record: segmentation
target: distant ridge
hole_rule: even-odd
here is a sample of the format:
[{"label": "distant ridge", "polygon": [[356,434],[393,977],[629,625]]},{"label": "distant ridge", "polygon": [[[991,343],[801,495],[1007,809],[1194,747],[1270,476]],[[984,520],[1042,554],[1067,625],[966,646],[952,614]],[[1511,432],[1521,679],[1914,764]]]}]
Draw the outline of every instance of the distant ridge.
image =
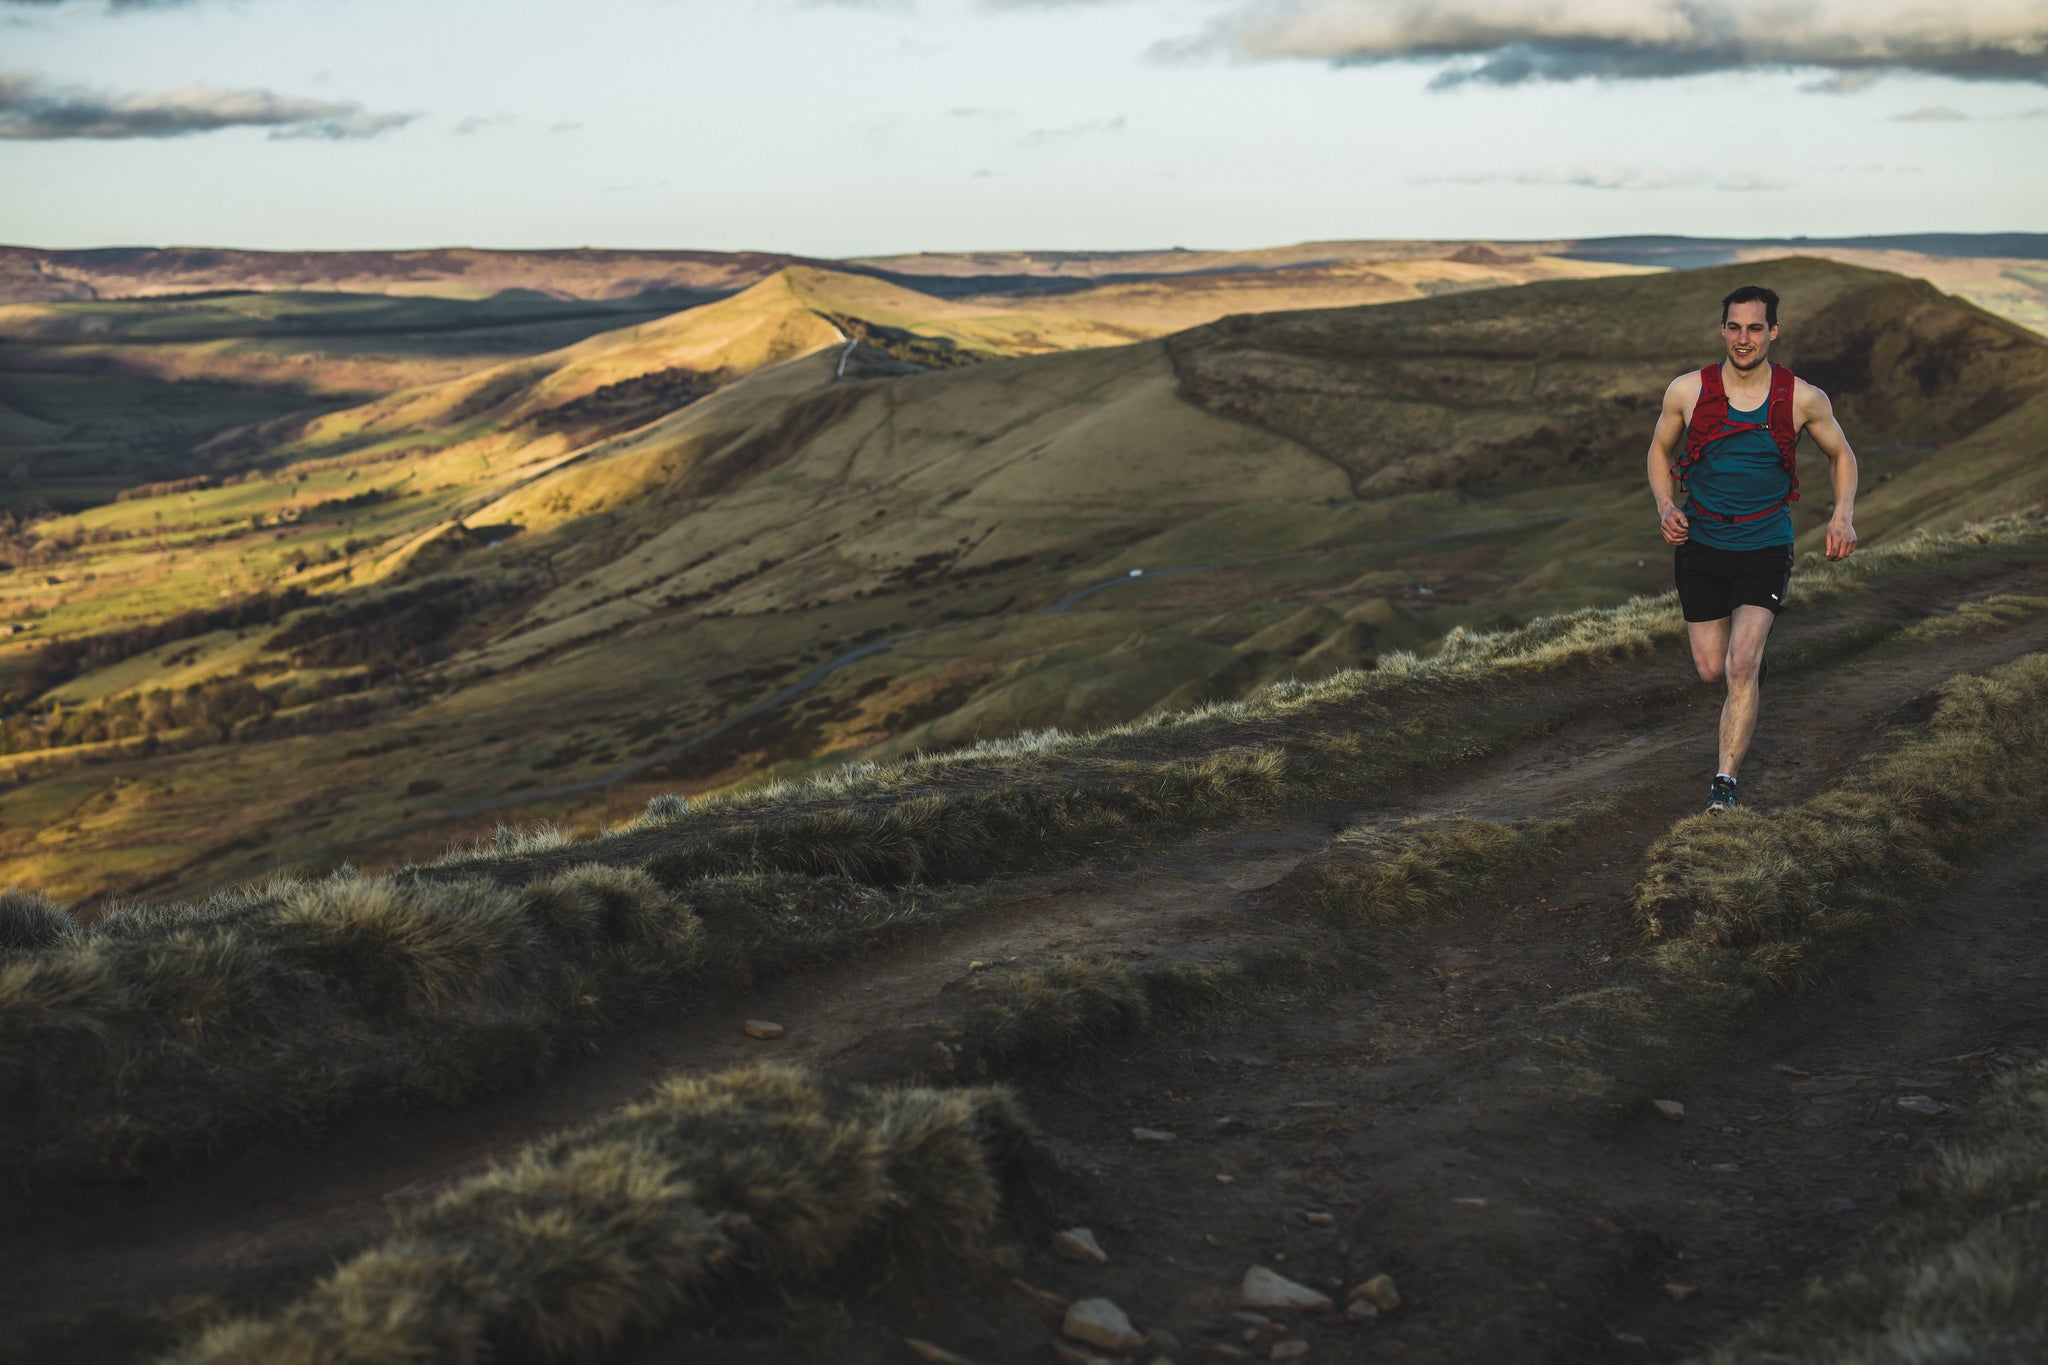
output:
[{"label": "distant ridge", "polygon": [[1558,249],[1556,254],[1582,259],[1686,269],[1730,263],[1762,249],[1844,249],[1868,251],[1903,251],[1935,256],[2048,260],[2048,233],[2021,232],[1977,234],[1939,232],[1882,236],[1737,238],[1706,238],[1683,236],[1624,236],[1581,240]]}]

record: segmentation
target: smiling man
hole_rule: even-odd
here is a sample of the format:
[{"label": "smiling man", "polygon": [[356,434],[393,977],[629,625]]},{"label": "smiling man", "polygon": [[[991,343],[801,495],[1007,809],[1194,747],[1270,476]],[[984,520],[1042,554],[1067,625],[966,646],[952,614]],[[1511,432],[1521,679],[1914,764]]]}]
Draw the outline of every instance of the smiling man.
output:
[{"label": "smiling man", "polygon": [[1664,539],[1674,547],[1674,574],[1695,664],[1702,681],[1727,683],[1719,731],[1719,765],[1707,798],[1710,812],[1736,806],[1739,770],[1757,725],[1765,645],[1790,583],[1794,534],[1790,504],[1798,499],[1795,453],[1800,433],[1808,432],[1829,461],[1835,503],[1824,542],[1829,560],[1845,559],[1856,547],[1853,513],[1859,465],[1824,393],[1767,358],[1777,335],[1778,295],[1753,284],[1736,289],[1721,302],[1725,360],[1675,379],[1667,388],[1648,456],[1648,473]]}]

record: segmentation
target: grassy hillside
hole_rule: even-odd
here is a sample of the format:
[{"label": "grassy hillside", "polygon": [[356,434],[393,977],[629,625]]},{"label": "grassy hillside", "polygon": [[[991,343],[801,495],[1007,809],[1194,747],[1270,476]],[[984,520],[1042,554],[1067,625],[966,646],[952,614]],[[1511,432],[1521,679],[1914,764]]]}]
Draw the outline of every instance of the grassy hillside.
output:
[{"label": "grassy hillside", "polygon": [[[2048,343],[1901,278],[1807,259],[1682,275],[1551,283],[1362,308],[1231,319],[1162,341],[922,369],[939,342],[982,353],[1044,345],[1054,324],[817,270],[790,270],[711,306],[247,438],[254,479],[124,502],[33,528],[0,584],[7,620],[34,626],[0,643],[0,675],[31,712],[9,723],[0,876],[73,895],[210,886],[265,866],[420,856],[502,819],[614,820],[663,789],[697,793],[858,755],[888,756],[1047,726],[1087,727],[1244,693],[1282,677],[1318,678],[1468,626],[1491,627],[1661,588],[1668,574],[1641,492],[1641,452],[1663,383],[1714,354],[1713,302],[1738,280],[1761,276],[1784,292],[1790,358],[1830,388],[1867,463],[1862,526],[1873,541],[2031,501],[2047,422]],[[1810,467],[1798,523],[1809,544],[1827,509],[1823,471]]]}]

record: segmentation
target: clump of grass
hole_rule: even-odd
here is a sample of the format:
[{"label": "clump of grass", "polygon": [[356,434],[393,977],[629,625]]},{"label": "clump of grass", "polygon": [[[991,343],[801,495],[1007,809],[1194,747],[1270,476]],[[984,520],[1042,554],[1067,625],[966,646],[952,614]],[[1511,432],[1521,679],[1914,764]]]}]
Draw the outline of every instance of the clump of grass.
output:
[{"label": "clump of grass", "polygon": [[276,1315],[223,1322],[169,1360],[181,1365],[347,1360],[481,1360],[507,1351],[549,1359],[588,1359],[657,1328],[709,1312],[723,1294],[809,1279],[875,1257],[971,1257],[986,1253],[997,1234],[1003,1178],[1027,1153],[1031,1138],[1013,1101],[1001,1090],[834,1090],[795,1071],[756,1069],[666,1081],[651,1098],[584,1129],[552,1139],[438,1197]]},{"label": "clump of grass", "polygon": [[[691,907],[641,870],[586,865],[521,886],[348,875],[308,882],[285,880],[202,904],[126,909],[94,926],[42,933],[39,949],[0,958],[0,1160],[14,1166],[127,1167],[148,1151],[196,1146],[255,1123],[311,1118],[366,1097],[459,1099],[529,1076],[628,1009],[639,1008],[698,964],[703,929]],[[31,905],[16,921],[45,926],[56,911]]]},{"label": "clump of grass", "polygon": [[1781,1312],[1742,1331],[1734,1340],[1700,1358],[1697,1365],[1753,1365],[1794,1360],[1817,1365],[1923,1365],[1937,1361],[2036,1361],[2048,1359],[2048,1302],[2039,1291],[2039,1267],[2048,1263],[2048,1063],[2036,1063],[2003,1076],[1958,1135],[1909,1178],[1895,1210],[1866,1236],[1858,1258],[1848,1269],[1812,1284]]},{"label": "clump of grass", "polygon": [[1349,934],[1433,917],[1461,909],[1470,899],[1555,857],[1565,845],[1603,823],[1632,801],[1641,788],[1631,785],[1580,805],[1560,816],[1504,822],[1458,817],[1408,820],[1390,829],[1349,833],[1334,840],[1330,850],[1311,865],[1303,890],[1305,901]]},{"label": "clump of grass", "polygon": [[712,874],[779,870],[840,877],[878,886],[970,877],[1033,864],[1052,853],[1120,852],[1136,838],[1182,831],[1276,804],[1289,786],[1289,759],[1275,748],[1237,748],[1185,760],[1114,764],[1083,786],[1022,784],[960,793],[912,795],[886,805],[844,804],[722,830],[649,860],[650,870],[672,883]]},{"label": "clump of grass", "polygon": [[1688,816],[1654,847],[1634,901],[1651,945],[1625,981],[1560,1005],[1578,1028],[1567,1045],[1625,1084],[1661,1073],[1685,1037],[1700,1034],[1768,993],[1798,985],[1871,934],[1896,929],[1985,846],[2033,816],[2048,799],[2048,655],[2030,654],[1982,675],[1962,675],[1945,684],[1929,721],[1902,731],[1836,786],[1800,806]]},{"label": "clump of grass", "polygon": [[9,887],[0,891],[0,955],[21,951],[46,949],[57,945],[77,932],[79,927],[77,920],[61,907],[42,894]]}]

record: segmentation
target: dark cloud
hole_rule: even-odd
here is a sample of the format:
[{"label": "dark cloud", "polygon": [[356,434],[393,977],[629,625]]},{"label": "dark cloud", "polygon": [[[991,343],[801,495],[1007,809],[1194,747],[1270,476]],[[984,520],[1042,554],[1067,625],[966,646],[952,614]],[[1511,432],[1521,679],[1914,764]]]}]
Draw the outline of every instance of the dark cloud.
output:
[{"label": "dark cloud", "polygon": [[70,87],[52,87],[28,73],[0,74],[0,139],[21,141],[83,139],[107,140],[180,137],[239,127],[268,128],[275,139],[347,140],[375,136],[410,123],[417,115],[368,112],[356,103],[292,98],[264,90],[229,90],[195,85],[158,93],[113,94]]},{"label": "dark cloud", "polygon": [[[1918,0],[1812,0],[1789,6],[1709,0],[1287,0],[1252,0],[1222,20],[1194,45],[1254,58],[1317,58],[1345,65],[1424,60],[1442,65],[1435,85],[1513,85],[1546,81],[1659,79],[1757,67],[1819,68],[1835,76],[1821,88],[1849,91],[1879,72],[1910,71],[1968,79],[2048,83],[2048,4],[2041,0],[1957,0],[1935,7]],[[1190,43],[1167,44],[1161,55],[1186,55]]]}]

